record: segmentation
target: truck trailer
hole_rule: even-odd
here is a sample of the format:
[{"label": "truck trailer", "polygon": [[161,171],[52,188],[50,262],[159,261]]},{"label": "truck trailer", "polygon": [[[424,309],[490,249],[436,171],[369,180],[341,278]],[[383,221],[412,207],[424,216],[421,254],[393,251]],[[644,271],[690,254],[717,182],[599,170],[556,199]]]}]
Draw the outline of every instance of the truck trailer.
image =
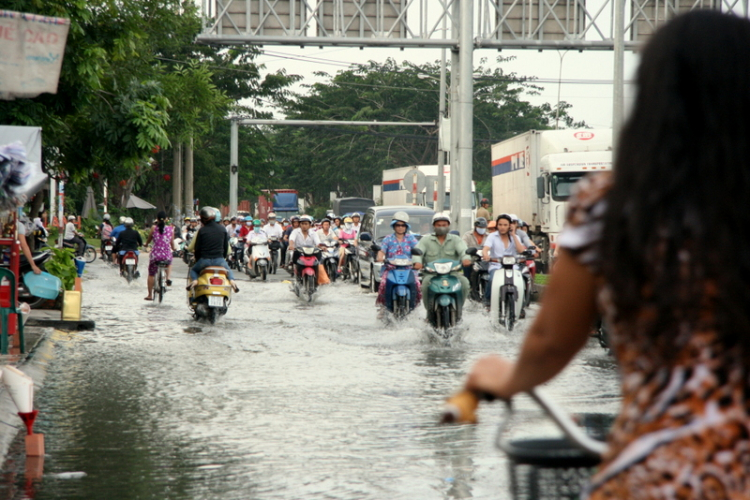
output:
[{"label": "truck trailer", "polygon": [[[385,170],[382,174],[382,205],[386,206],[399,205],[411,205],[426,206],[435,210],[435,203],[437,199],[438,165],[417,165]],[[445,199],[443,211],[450,211],[450,165],[444,165],[445,185]],[[477,204],[475,184],[472,180],[472,194],[471,199],[472,211],[475,215]]]},{"label": "truck trailer", "polygon": [[271,191],[267,190],[263,190],[261,195],[258,197],[257,212],[257,216],[262,219],[266,220],[269,212],[274,212],[279,220],[299,214],[301,209],[297,190],[291,189],[276,189]]},{"label": "truck trailer", "polygon": [[515,214],[530,225],[533,240],[540,247],[542,264],[547,265],[565,221],[568,201],[574,184],[588,173],[612,170],[612,129],[592,129],[588,130],[532,130],[493,145],[491,150],[492,166],[493,214],[508,213]]}]

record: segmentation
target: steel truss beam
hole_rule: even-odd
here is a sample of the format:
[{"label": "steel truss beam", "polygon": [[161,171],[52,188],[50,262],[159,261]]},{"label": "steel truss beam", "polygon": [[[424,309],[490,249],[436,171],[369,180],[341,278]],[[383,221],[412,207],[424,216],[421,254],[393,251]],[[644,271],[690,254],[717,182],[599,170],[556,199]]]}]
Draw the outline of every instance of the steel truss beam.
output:
[{"label": "steel truss beam", "polygon": [[[444,20],[450,25],[454,20],[454,4],[460,0],[203,0],[204,29],[197,39],[201,43],[225,45],[294,45],[368,47],[414,47],[458,49],[458,37],[444,37],[442,25]],[[605,50],[613,50],[615,0],[471,0],[474,6],[473,31],[475,48]],[[748,18],[748,0],[627,0],[624,37],[626,49],[636,49],[661,25],[676,15],[694,9],[706,8],[732,12]]]}]

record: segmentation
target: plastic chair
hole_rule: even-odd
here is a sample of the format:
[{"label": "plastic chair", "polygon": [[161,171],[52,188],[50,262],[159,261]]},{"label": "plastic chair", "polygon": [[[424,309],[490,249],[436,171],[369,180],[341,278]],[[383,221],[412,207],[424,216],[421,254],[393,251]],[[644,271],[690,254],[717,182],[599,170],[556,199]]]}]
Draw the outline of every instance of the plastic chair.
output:
[{"label": "plastic chair", "polygon": [[24,326],[21,312],[17,306],[17,288],[16,277],[13,272],[5,268],[0,268],[0,283],[3,279],[7,279],[9,283],[9,307],[0,307],[0,326],[1,330],[0,339],[0,354],[9,354],[9,338],[8,334],[10,314],[16,314],[17,322],[17,333],[19,336],[19,341],[21,353],[25,353],[25,347]]}]

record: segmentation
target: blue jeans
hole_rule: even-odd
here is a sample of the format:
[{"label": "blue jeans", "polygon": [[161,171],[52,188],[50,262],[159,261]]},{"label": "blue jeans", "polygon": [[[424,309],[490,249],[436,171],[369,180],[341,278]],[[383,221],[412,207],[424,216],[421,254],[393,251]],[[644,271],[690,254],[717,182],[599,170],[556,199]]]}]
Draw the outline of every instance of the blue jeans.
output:
[{"label": "blue jeans", "polygon": [[198,279],[200,271],[207,267],[211,266],[224,267],[228,272],[228,278],[230,281],[234,281],[234,276],[232,271],[229,267],[227,263],[224,258],[214,258],[210,259],[206,258],[202,258],[197,260],[189,272],[191,279],[194,281]]},{"label": "blue jeans", "polygon": [[[120,257],[121,256],[125,255],[125,253],[131,251],[129,250],[123,250],[119,251],[119,253]],[[138,256],[139,256],[140,252],[137,250],[132,251]]]}]

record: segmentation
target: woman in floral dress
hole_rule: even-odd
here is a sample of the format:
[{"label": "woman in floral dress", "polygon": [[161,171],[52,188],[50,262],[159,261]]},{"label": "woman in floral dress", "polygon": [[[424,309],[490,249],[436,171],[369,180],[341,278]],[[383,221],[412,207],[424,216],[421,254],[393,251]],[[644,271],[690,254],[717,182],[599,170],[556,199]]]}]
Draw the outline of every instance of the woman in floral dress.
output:
[{"label": "woman in floral dress", "polygon": [[148,289],[148,295],[144,300],[153,300],[153,291],[155,279],[158,268],[157,263],[160,261],[167,261],[170,263],[167,269],[167,286],[171,286],[171,268],[174,234],[174,226],[166,224],[167,216],[164,211],[160,211],[157,215],[157,223],[153,226],[146,243],[146,246],[153,241],[153,245],[150,254],[147,285]]},{"label": "woman in floral dress", "polygon": [[[378,262],[382,262],[400,257],[405,258],[411,258],[411,251],[418,245],[418,240],[414,235],[409,233],[409,215],[405,212],[399,211],[394,214],[392,219],[391,226],[394,231],[394,233],[385,237],[381,243],[377,258]],[[376,303],[380,307],[381,315],[384,314],[385,302],[385,289],[387,278],[388,269],[387,264],[383,266],[383,273],[381,276]],[[421,301],[421,285],[418,279],[416,279],[416,305]],[[415,264],[415,269],[419,269],[422,264]]]},{"label": "woman in floral dress", "polygon": [[473,366],[466,388],[508,398],[553,378],[586,343],[592,321],[602,313],[610,327],[612,347],[621,371],[622,408],[608,439],[608,450],[586,493],[589,499],[750,499],[750,250],[746,249],[750,230],[750,211],[745,204],[750,191],[750,20],[702,9],[676,18],[656,33],[643,52],[637,79],[638,93],[632,113],[620,137],[614,172],[584,179],[570,203],[566,229],[558,240],[559,257],[538,316],[527,335],[519,359],[514,363],[498,357],[486,357]]}]

